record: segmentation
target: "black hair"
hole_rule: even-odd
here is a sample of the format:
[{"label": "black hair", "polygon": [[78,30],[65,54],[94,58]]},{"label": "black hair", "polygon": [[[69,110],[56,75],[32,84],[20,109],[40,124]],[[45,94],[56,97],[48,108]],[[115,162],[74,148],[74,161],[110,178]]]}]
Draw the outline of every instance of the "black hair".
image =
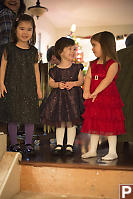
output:
[{"label": "black hair", "polygon": [[47,53],[46,57],[47,55],[47,61],[50,62],[53,55],[55,55],[55,46],[50,46],[52,47],[48,48]]},{"label": "black hair", "polygon": [[[25,12],[26,8],[26,6],[24,2],[24,0],[20,0],[20,7],[18,11],[17,16],[18,17]],[[0,0],[0,4],[5,7],[4,2],[6,1],[4,0]]]},{"label": "black hair", "polygon": [[127,36],[129,37],[127,37],[125,42],[126,46],[126,47],[133,46],[133,33],[132,33]]},{"label": "black hair", "polygon": [[95,34],[91,37],[91,41],[98,41],[100,43],[103,55],[103,64],[107,63],[106,62],[106,58],[107,56],[111,58],[117,62],[119,63],[116,51],[116,47],[115,36],[114,37],[113,33],[106,31],[102,31],[104,32],[100,32]]},{"label": "black hair", "polygon": [[56,41],[55,46],[55,55],[60,62],[61,60],[61,56],[60,55],[65,47],[72,46],[76,45],[75,44],[75,41],[73,39],[65,37],[62,37]]},{"label": "black hair", "polygon": [[34,45],[36,41],[36,36],[35,27],[35,23],[33,17],[29,16],[31,15],[24,14],[22,15],[18,18],[16,20],[13,24],[11,32],[11,40],[13,43],[17,43],[16,28],[17,30],[18,25],[22,22],[31,22],[33,28],[33,32],[31,40],[29,41],[29,45]]}]

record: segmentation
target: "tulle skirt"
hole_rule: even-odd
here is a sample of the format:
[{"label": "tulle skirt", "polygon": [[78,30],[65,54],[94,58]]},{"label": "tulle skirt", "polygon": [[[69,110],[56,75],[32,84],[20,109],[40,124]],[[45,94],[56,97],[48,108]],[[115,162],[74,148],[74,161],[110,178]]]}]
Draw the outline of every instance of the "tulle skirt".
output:
[{"label": "tulle skirt", "polygon": [[122,112],[123,103],[120,98],[119,96],[112,96],[104,95],[106,96],[98,95],[94,102],[92,102],[92,99],[85,100],[84,104],[85,108],[85,112],[82,114],[83,122],[81,130],[81,132],[85,133],[102,135],[106,136],[111,135],[117,135],[124,134],[125,132],[125,125],[123,111]]}]

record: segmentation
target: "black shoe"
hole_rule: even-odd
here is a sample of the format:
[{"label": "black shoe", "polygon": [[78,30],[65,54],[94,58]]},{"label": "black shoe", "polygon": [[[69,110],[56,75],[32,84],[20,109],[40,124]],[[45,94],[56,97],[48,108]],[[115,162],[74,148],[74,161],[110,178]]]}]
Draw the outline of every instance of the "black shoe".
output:
[{"label": "black shoe", "polygon": [[[71,145],[66,145],[65,150],[65,155],[69,156],[73,155],[73,146]],[[72,150],[66,149],[69,147],[71,147]]]},{"label": "black shoe", "polygon": [[9,146],[9,151],[16,152],[22,152],[21,149],[20,145],[18,144],[14,144]]},{"label": "black shoe", "polygon": [[[56,146],[52,152],[54,155],[61,155],[63,151],[63,146],[61,145],[56,145]],[[60,147],[59,148],[59,149],[56,148]]]},{"label": "black shoe", "polygon": [[24,154],[33,154],[34,153],[34,149],[32,145],[33,144],[25,144],[24,147],[24,151],[23,149]]}]

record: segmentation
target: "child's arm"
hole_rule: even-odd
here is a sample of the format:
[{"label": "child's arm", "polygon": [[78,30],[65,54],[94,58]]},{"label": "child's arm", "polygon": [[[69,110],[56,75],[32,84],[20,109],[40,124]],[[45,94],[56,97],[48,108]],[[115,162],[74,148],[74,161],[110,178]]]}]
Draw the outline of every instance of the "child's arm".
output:
[{"label": "child's arm", "polygon": [[7,59],[6,61],[5,56],[3,52],[1,63],[0,74],[0,98],[3,97],[4,97],[4,92],[7,93],[7,92],[4,82],[6,69],[7,63]]},{"label": "child's arm", "polygon": [[107,72],[106,76],[100,83],[93,93],[91,94],[90,98],[96,98],[97,94],[104,90],[113,80],[118,71],[118,63],[113,63],[109,68]]},{"label": "child's arm", "polygon": [[39,67],[38,63],[36,63],[34,64],[35,72],[36,79],[37,89],[37,94],[39,99],[42,99],[42,95],[40,83],[40,76]]},{"label": "child's arm", "polygon": [[83,72],[82,73],[81,68],[78,75],[78,81],[74,81],[73,84],[74,82],[74,86],[82,86],[84,81]]},{"label": "child's arm", "polygon": [[83,73],[80,69],[78,76],[78,81],[74,81],[68,82],[65,83],[65,87],[68,91],[69,90],[74,87],[77,86],[75,87],[80,86],[84,85],[83,84]]},{"label": "child's arm", "polygon": [[92,78],[91,75],[91,67],[89,67],[87,71],[87,73],[85,77],[84,86],[83,98],[85,99],[89,99],[90,95],[90,91],[91,79]]},{"label": "child's arm", "polygon": [[63,82],[55,82],[55,80],[50,77],[49,80],[49,86],[53,88],[57,88],[64,89],[65,87],[65,83]]}]

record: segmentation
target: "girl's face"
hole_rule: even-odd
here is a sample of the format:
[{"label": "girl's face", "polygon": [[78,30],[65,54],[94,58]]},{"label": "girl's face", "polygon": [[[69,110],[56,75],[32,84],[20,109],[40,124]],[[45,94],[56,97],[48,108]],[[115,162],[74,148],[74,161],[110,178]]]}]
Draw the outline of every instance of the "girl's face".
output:
[{"label": "girl's face", "polygon": [[20,0],[5,0],[4,3],[4,5],[13,11],[17,13],[20,7]]},{"label": "girl's face", "polygon": [[18,42],[23,42],[27,43],[32,37],[33,31],[32,23],[28,21],[22,21],[22,23],[21,21],[17,27],[16,32],[16,34]]},{"label": "girl's face", "polygon": [[102,49],[100,43],[98,41],[92,40],[91,42],[92,46],[92,50],[95,56],[99,58],[100,57],[102,57]]},{"label": "girl's face", "polygon": [[73,60],[75,56],[75,46],[76,45],[72,46],[65,47],[60,55],[62,60],[63,59],[64,59],[68,61],[73,61]]}]

